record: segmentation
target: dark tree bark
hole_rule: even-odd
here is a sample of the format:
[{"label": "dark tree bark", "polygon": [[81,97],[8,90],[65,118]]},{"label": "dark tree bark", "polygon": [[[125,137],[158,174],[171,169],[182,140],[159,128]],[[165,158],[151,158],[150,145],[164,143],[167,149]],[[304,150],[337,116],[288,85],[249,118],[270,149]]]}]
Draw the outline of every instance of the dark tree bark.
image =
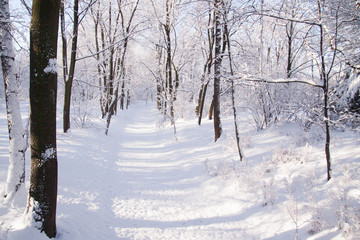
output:
[{"label": "dark tree bark", "polygon": [[215,56],[214,69],[214,86],[213,105],[214,125],[215,141],[216,141],[220,138],[222,131],[221,121],[220,116],[220,94],[221,88],[220,84],[221,72],[221,56],[222,36],[220,22],[220,15],[219,8],[220,0],[215,0],[214,4],[215,16],[215,51],[214,58]]},{"label": "dark tree bark", "polygon": [[30,33],[30,126],[31,166],[30,185],[27,212],[32,215],[34,221],[38,223],[39,230],[51,238],[56,236],[57,171],[56,134],[56,109],[57,87],[57,73],[56,66],[59,12],[60,0],[33,0]]},{"label": "dark tree bark", "polygon": [[293,64],[293,51],[292,53],[293,45],[292,47],[293,43],[294,27],[294,22],[292,21],[290,21],[287,26],[286,32],[287,36],[288,44],[287,63],[287,68],[286,70],[287,78],[291,78],[292,74]]}]

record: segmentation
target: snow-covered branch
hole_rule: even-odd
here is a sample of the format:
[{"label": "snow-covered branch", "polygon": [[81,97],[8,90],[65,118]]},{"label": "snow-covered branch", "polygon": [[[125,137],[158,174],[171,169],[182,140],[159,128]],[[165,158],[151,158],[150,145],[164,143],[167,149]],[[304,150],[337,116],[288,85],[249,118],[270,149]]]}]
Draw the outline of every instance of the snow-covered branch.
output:
[{"label": "snow-covered branch", "polygon": [[309,85],[315,87],[319,88],[323,88],[323,85],[315,83],[316,82],[302,80],[294,79],[268,79],[264,77],[256,76],[246,76],[242,77],[235,77],[234,80],[243,81],[258,82],[275,84],[279,84],[300,83]]}]

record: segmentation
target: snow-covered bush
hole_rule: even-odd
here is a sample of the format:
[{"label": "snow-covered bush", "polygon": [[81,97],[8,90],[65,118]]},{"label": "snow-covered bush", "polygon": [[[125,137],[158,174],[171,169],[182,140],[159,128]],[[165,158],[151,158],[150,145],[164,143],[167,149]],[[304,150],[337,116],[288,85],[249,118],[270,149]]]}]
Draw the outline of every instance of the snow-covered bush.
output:
[{"label": "snow-covered bush", "polygon": [[334,103],[332,107],[332,115],[334,120],[334,124],[338,127],[346,126],[358,131],[360,131],[360,73],[358,69],[348,69],[340,81],[337,86],[335,86],[333,91],[335,92],[334,97]]},{"label": "snow-covered bush", "polygon": [[303,155],[296,151],[292,148],[286,148],[284,149],[280,149],[275,152],[272,157],[272,162],[274,163],[278,163],[282,162],[283,163],[287,163],[294,162],[303,163]]}]

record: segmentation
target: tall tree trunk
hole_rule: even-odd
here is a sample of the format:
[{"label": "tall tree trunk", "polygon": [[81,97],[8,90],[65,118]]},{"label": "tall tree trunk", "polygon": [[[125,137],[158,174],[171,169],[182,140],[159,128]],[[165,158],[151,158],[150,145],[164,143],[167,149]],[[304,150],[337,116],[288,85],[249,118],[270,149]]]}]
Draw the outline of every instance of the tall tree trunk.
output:
[{"label": "tall tree trunk", "polygon": [[65,10],[65,0],[61,0],[60,5],[60,10],[61,30],[62,46],[62,50],[63,76],[64,83],[66,83],[68,76],[68,69],[67,52],[67,48],[66,29]]},{"label": "tall tree trunk", "polygon": [[[235,104],[235,91],[234,78],[233,78],[231,80],[231,96],[233,112],[234,124],[235,135],[236,139],[238,152],[240,161],[244,160],[243,159],[243,155],[241,147],[240,139],[239,134],[237,120],[237,112]],[[225,37],[224,41],[227,45],[229,62],[230,72],[232,78],[234,75],[232,60],[231,48],[230,35],[227,22],[227,11],[225,11],[224,16],[225,21],[224,26],[224,35]]]},{"label": "tall tree trunk", "polygon": [[[70,114],[71,98],[72,86],[75,72],[76,58],[77,49],[78,33],[79,18],[78,9],[78,0],[74,0],[74,7],[73,12],[74,16],[73,23],[73,29],[72,44],[71,51],[70,66],[69,71],[68,78],[65,82],[65,95],[64,99],[63,118],[63,131],[66,133],[70,127]],[[63,36],[62,39],[66,41],[66,37]],[[66,19],[61,18],[64,22],[65,20]],[[66,49],[64,50],[63,48],[63,54]],[[67,61],[67,59],[66,59],[62,61]],[[65,22],[64,23],[65,26]]]},{"label": "tall tree trunk", "polygon": [[214,87],[213,104],[214,108],[213,112],[214,116],[214,125],[215,141],[217,141],[220,137],[222,133],[222,129],[220,115],[220,95],[221,87],[220,83],[221,73],[221,55],[222,37],[220,21],[220,15],[219,6],[220,0],[215,0],[214,4],[215,16],[215,53],[214,58],[215,56],[214,69]]},{"label": "tall tree trunk", "polygon": [[[99,6],[98,9],[96,11],[94,19],[94,27],[95,47],[96,53],[95,57],[97,62],[97,64],[98,82],[100,90],[100,95],[99,99],[100,107],[102,117],[103,119],[106,113],[105,110],[103,89],[104,87],[102,83],[102,74],[100,58],[100,53],[99,34],[99,29],[100,13]],[[97,1],[98,5],[100,6],[100,1]]]},{"label": "tall tree trunk", "polygon": [[56,66],[59,12],[60,0],[33,0],[30,33],[30,125],[31,159],[31,166],[30,185],[27,212],[37,224],[38,229],[46,234],[50,238],[56,237],[56,216],[57,182],[57,161],[56,138],[56,109],[57,87],[57,71]]},{"label": "tall tree trunk", "polygon": [[214,33],[215,18],[212,18],[212,7],[210,6],[208,17],[208,26],[207,33],[208,41],[209,53],[207,61],[204,67],[204,72],[203,76],[202,85],[199,95],[199,99],[197,108],[198,116],[198,124],[201,125],[203,111],[207,90],[207,89],[210,79],[206,81],[206,76],[209,76],[211,73],[211,69],[213,62],[213,51],[215,40],[215,31]]},{"label": "tall tree trunk", "polygon": [[332,169],[331,165],[330,144],[331,139],[330,132],[329,105],[328,101],[329,93],[329,74],[326,73],[325,61],[324,44],[324,27],[321,21],[322,21],[322,7],[320,2],[319,0],[317,1],[318,5],[318,10],[320,25],[319,23],[320,33],[320,57],[321,63],[320,70],[321,80],[323,81],[323,85],[322,90],[323,88],[324,102],[324,112],[325,132],[326,136],[325,143],[325,152],[327,167],[327,180],[329,181],[331,178]]},{"label": "tall tree trunk", "polygon": [[14,71],[14,62],[15,56],[13,46],[11,31],[11,27],[9,5],[9,0],[0,0],[0,27],[1,31],[0,42],[1,62],[5,89],[6,106],[7,114],[8,128],[10,144],[9,151],[9,163],[6,188],[5,193],[5,197],[9,197],[19,189],[24,184],[25,178],[25,153],[26,147],[25,132],[23,128],[22,121],[18,99],[18,93],[16,81],[16,77]]},{"label": "tall tree trunk", "polygon": [[174,102],[174,98],[173,94],[174,90],[172,72],[172,59],[171,38],[171,33],[170,16],[170,12],[172,8],[172,3],[171,5],[170,0],[166,0],[166,22],[164,26],[165,33],[166,47],[166,87],[167,95],[168,97],[166,99],[169,104],[169,108],[171,120],[172,124],[174,121],[174,108],[173,106]]},{"label": "tall tree trunk", "polygon": [[324,47],[324,27],[322,21],[322,5],[320,0],[318,0],[317,3],[318,7],[318,11],[319,23],[318,25],[320,33],[319,45],[320,51],[320,77],[323,82],[322,88],[324,97],[323,96],[324,102],[324,114],[325,132],[326,136],[325,143],[325,154],[327,166],[327,180],[329,181],[331,178],[332,169],[331,164],[330,143],[331,139],[330,132],[329,105],[328,100],[329,102],[329,74],[326,70],[325,56]]}]

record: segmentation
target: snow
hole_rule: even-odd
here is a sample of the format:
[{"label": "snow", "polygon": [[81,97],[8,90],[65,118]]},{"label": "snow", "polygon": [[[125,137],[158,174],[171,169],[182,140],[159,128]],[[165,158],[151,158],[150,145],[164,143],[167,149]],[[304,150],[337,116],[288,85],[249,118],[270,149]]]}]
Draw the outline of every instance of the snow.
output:
[{"label": "snow", "polygon": [[[248,116],[240,116],[240,134],[242,146],[246,157],[243,163],[239,163],[233,133],[232,116],[222,117],[223,135],[217,142],[213,142],[213,122],[204,120],[202,126],[197,126],[197,119],[176,121],[177,135],[175,139],[172,127],[158,124],[161,117],[157,112],[155,104],[135,103],[128,111],[121,111],[114,117],[107,137],[103,132],[105,121],[95,120],[91,128],[73,128],[70,133],[63,134],[59,126],[56,152],[58,157],[59,171],[57,221],[57,239],[197,239],[294,239],[297,234],[299,239],[359,239],[360,207],[360,163],[359,134],[345,131],[332,133],[333,180],[326,182],[326,164],[323,151],[324,145],[322,129],[314,127],[306,133],[296,125],[289,124],[258,131],[249,125]],[[27,151],[26,166],[26,188],[20,189],[12,203],[0,201],[0,239],[9,240],[31,239],[47,239],[45,235],[37,230],[25,214],[29,177],[30,156]],[[7,132],[5,115],[0,114],[0,188],[1,194],[6,184],[7,158]],[[43,155],[51,156],[56,151],[49,148]],[[0,104],[0,111],[4,111],[4,106]]]},{"label": "snow", "polygon": [[54,159],[56,156],[56,149],[51,147],[47,149],[46,149],[44,153],[43,153],[41,157],[45,163],[47,161],[50,159]]},{"label": "snow", "polygon": [[44,70],[45,73],[52,73],[56,74],[57,72],[57,60],[56,58],[52,58],[48,60],[50,61],[49,62],[47,66]]},{"label": "snow", "polygon": [[347,96],[348,99],[352,99],[360,88],[360,77],[358,72],[357,71],[353,71],[348,81],[349,83],[349,84],[346,96]]}]

